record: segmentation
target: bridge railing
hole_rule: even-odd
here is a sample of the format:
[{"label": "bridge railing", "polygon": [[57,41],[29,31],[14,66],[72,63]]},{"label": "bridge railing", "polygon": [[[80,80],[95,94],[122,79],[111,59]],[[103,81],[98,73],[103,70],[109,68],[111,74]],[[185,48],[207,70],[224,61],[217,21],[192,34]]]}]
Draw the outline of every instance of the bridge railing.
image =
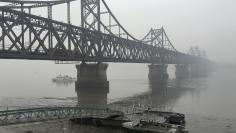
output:
[{"label": "bridge railing", "polygon": [[106,118],[112,115],[123,115],[123,112],[111,110],[112,109],[95,108],[91,108],[76,106],[57,106],[59,107],[53,106],[55,107],[40,107],[16,109],[7,107],[7,110],[1,111],[0,112],[0,126],[3,125],[15,124],[31,122],[43,121],[61,119],[68,119],[86,117]]}]

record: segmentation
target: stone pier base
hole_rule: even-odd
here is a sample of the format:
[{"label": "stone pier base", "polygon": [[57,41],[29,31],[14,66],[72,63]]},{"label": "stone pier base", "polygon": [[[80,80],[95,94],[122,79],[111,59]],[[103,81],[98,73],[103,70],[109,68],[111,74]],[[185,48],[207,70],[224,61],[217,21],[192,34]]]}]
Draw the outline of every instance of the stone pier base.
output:
[{"label": "stone pier base", "polygon": [[167,74],[167,69],[168,65],[155,65],[151,64],[153,65],[149,65],[149,80],[151,83],[155,83],[159,84],[160,83],[167,82],[167,81],[169,77],[168,72]]},{"label": "stone pier base", "polygon": [[107,81],[107,76],[106,71],[108,67],[108,64],[99,63],[97,64],[87,64],[83,63],[79,65],[76,65],[77,71],[77,80],[75,84],[75,89],[77,93],[78,99],[78,103],[80,106],[93,107],[102,107],[100,108],[106,107],[107,103],[107,95],[109,92],[109,81]]}]

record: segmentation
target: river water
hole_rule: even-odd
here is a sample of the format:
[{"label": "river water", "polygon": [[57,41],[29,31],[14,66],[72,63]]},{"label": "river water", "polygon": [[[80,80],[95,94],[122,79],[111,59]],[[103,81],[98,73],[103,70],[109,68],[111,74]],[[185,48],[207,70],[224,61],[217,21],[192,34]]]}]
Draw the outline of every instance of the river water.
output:
[{"label": "river water", "polygon": [[[208,77],[187,79],[182,81],[176,81],[174,74],[174,66],[170,65],[168,69],[170,77],[168,84],[162,92],[150,92],[150,85],[148,79],[148,68],[146,64],[120,64],[110,63],[107,73],[110,84],[110,91],[108,95],[108,102],[110,103],[122,100],[133,100],[135,104],[153,106],[161,110],[178,112],[187,114],[187,126],[191,132],[196,133],[202,132],[217,133],[227,132],[226,133],[236,132],[236,74],[236,66],[226,66],[220,65],[216,67]],[[60,74],[65,74],[76,77],[76,70],[74,64],[59,65],[46,61],[30,61],[8,60],[1,60],[0,71],[1,74],[0,79],[0,106],[24,106],[55,105],[76,104],[77,102],[74,83],[70,84],[54,84],[51,79]],[[6,130],[21,131],[18,129],[28,129],[29,127],[37,127],[39,132],[54,132],[49,130],[52,128],[46,126],[50,125],[62,129],[57,122],[52,122],[49,124],[46,122],[36,126],[32,126],[31,124],[6,127],[3,129]],[[72,128],[61,122],[65,129],[74,129],[66,132],[68,133],[81,132],[120,132],[113,129],[98,129],[94,127],[82,127],[78,126]],[[4,130],[0,128],[0,132]]]}]

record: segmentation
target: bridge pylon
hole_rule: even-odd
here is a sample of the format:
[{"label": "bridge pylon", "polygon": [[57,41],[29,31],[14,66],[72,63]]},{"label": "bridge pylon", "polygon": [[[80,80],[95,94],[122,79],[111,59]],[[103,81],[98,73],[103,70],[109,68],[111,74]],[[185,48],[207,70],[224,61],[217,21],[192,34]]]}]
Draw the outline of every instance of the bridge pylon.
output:
[{"label": "bridge pylon", "polygon": [[100,31],[101,29],[101,25],[100,23],[101,19],[100,15],[101,17],[100,6],[100,0],[81,0],[81,27],[84,28],[91,30],[93,30]]}]

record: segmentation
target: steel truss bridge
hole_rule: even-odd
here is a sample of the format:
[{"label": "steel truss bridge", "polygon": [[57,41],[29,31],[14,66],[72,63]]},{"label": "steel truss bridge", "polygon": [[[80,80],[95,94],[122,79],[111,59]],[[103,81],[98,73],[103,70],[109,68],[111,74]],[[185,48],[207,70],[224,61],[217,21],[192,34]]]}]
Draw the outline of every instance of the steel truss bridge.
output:
[{"label": "steel truss bridge", "polygon": [[[3,3],[8,3],[5,5],[0,7],[0,59],[18,59],[41,60],[77,61],[92,62],[116,62],[139,63],[152,63],[175,64],[191,64],[195,63],[206,62],[206,59],[199,57],[179,52],[173,45],[165,32],[164,28],[156,29],[151,29],[145,37],[141,39],[138,39],[131,35],[121,24],[109,8],[104,0],[81,0],[81,26],[76,26],[71,24],[70,5],[74,0],[53,0],[49,1],[45,0],[40,0],[36,1],[30,0],[0,0]],[[67,23],[56,21],[52,19],[53,12],[51,8],[55,5],[62,4],[67,4]],[[48,16],[46,17],[37,16],[32,14],[31,10],[40,7],[47,7]]]},{"label": "steel truss bridge", "polygon": [[123,115],[123,112],[110,110],[111,109],[93,108],[88,108],[76,106],[62,106],[60,107],[42,107],[32,108],[32,107],[17,109],[9,109],[9,107],[5,107],[8,109],[1,111],[0,112],[0,126],[25,123],[43,121],[53,120],[64,119],[69,119],[86,117],[101,118],[106,118],[110,116],[117,115]]}]

